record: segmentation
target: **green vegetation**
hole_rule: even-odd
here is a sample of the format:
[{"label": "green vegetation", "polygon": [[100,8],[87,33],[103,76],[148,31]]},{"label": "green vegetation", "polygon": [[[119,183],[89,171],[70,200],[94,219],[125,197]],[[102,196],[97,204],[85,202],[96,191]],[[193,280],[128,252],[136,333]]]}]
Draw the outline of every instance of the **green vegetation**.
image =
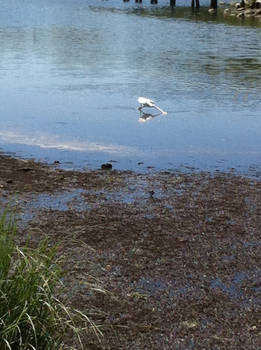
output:
[{"label": "green vegetation", "polygon": [[[99,332],[87,317],[79,311],[70,309],[57,299],[58,292],[62,290],[60,281],[61,273],[61,264],[55,253],[55,248],[49,248],[47,240],[43,241],[37,248],[33,249],[27,247],[20,249],[15,243],[16,228],[15,221],[6,211],[0,218],[0,350],[14,349],[64,349],[63,340],[65,335],[72,334],[72,339],[76,338],[80,346],[81,344],[81,332],[91,328],[97,332]],[[76,324],[81,326],[76,327]]]}]

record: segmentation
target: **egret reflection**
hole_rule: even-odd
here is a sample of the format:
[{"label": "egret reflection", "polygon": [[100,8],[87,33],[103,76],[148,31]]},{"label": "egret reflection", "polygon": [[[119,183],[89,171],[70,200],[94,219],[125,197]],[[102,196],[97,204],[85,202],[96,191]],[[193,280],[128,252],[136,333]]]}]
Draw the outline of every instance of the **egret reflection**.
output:
[{"label": "egret reflection", "polygon": [[148,113],[144,113],[141,109],[140,112],[139,122],[143,123],[153,119],[154,118],[159,116],[163,114],[161,112],[159,113],[154,114]]}]

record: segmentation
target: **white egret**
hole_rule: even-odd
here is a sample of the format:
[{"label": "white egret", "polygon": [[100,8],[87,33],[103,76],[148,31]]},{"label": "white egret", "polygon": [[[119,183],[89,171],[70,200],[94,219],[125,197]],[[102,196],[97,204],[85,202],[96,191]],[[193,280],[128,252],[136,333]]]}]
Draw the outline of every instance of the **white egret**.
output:
[{"label": "white egret", "polygon": [[139,96],[138,101],[140,105],[139,110],[143,110],[141,109],[145,107],[155,108],[161,112],[162,114],[166,115],[167,113],[167,112],[163,110],[159,107],[157,106],[153,100],[152,100],[144,97],[140,97]]}]

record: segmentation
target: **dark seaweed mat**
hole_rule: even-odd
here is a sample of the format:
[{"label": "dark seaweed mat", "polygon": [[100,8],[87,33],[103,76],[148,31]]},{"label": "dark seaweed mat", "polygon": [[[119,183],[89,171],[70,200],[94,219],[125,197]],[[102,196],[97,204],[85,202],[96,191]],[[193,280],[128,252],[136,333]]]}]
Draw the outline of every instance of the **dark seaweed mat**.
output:
[{"label": "dark seaweed mat", "polygon": [[[78,206],[65,210],[55,210],[41,209],[21,232],[21,240],[26,235],[30,235],[33,244],[46,233],[53,242],[59,242],[59,252],[66,256],[64,283],[68,291],[64,297],[72,305],[89,314],[105,333],[101,343],[88,334],[85,340],[85,349],[261,349],[261,292],[260,199],[261,181],[238,176],[233,173],[153,173],[140,175],[128,172],[68,172],[53,169],[39,163],[30,162],[31,170],[17,170],[23,167],[18,160],[3,158],[0,171],[3,197],[19,192],[20,210],[23,210],[22,199],[36,192],[54,192],[77,188],[87,190],[78,200],[86,204],[86,210],[77,210]],[[90,289],[91,284],[96,290]]]}]

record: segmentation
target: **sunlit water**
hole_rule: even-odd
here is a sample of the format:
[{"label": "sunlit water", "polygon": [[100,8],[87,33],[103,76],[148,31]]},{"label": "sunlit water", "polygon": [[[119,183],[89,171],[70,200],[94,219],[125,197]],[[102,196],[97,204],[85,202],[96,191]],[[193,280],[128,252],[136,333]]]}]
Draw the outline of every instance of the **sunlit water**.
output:
[{"label": "sunlit water", "polygon": [[[261,29],[256,22],[241,22],[237,19],[224,21],[223,16],[212,17],[203,7],[198,14],[192,14],[189,7],[172,10],[167,7],[168,1],[159,0],[159,6],[152,6],[145,0],[143,5],[137,6],[134,2],[124,3],[120,0],[46,0],[0,1],[0,144],[2,151],[15,153],[24,157],[33,157],[51,162],[57,159],[64,165],[76,168],[97,167],[103,162],[115,160],[115,168],[141,169],[151,165],[160,168],[194,167],[202,169],[225,169],[233,167],[243,172],[252,166],[261,167]],[[140,122],[137,99],[140,95],[154,99],[169,114],[150,118],[145,122]]]}]

